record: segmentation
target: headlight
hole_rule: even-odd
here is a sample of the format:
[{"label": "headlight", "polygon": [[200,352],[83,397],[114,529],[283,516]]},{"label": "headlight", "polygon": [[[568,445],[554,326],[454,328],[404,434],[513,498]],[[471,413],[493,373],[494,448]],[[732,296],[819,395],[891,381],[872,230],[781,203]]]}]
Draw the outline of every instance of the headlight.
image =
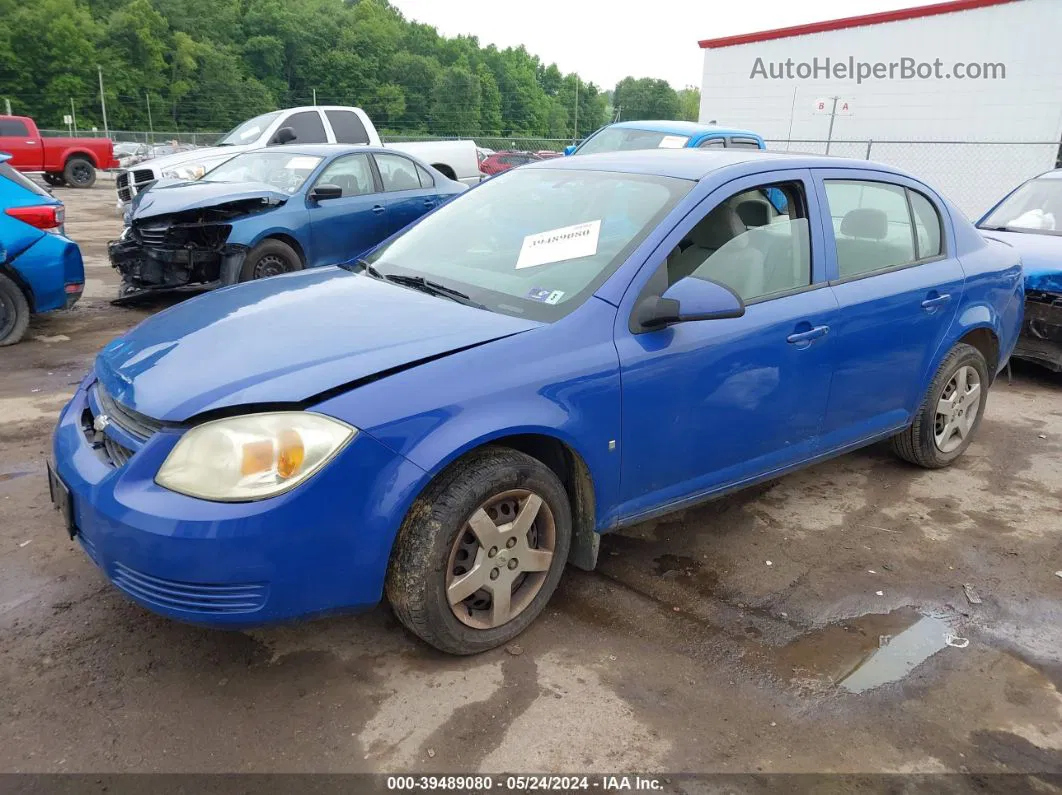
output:
[{"label": "headlight", "polygon": [[207,500],[227,502],[256,500],[277,495],[293,488],[319,470],[356,436],[357,429],[342,422],[322,415],[308,412],[279,412],[242,416],[209,422],[191,429],[181,439],[162,465],[155,479],[157,484],[172,491]]},{"label": "headlight", "polygon": [[196,180],[202,177],[206,173],[207,167],[201,163],[195,163],[191,164],[184,164],[162,172],[162,177],[187,180]]}]

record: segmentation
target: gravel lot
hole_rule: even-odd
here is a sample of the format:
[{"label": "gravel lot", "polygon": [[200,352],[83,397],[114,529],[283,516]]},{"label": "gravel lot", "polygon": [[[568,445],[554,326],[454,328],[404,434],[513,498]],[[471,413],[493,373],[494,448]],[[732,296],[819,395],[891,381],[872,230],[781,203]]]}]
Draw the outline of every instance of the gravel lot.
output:
[{"label": "gravel lot", "polygon": [[[49,502],[44,472],[54,418],[99,348],[148,314],[109,305],[118,281],[106,260],[106,242],[120,231],[110,182],[93,191],[57,190],[67,204],[68,233],[83,246],[88,279],[85,297],[73,312],[37,317],[23,343],[0,354],[0,771],[396,771],[983,772],[1062,773],[1062,430],[1062,379],[1034,367],[1016,365],[1013,384],[996,383],[978,439],[956,466],[928,473],[897,462],[881,447],[858,452],[715,503],[605,537],[598,572],[569,570],[548,611],[513,647],[469,659],[443,658],[403,633],[385,605],[367,614],[247,633],[204,630],[160,619],[125,600],[67,537]],[[972,605],[964,584],[982,601]]]}]

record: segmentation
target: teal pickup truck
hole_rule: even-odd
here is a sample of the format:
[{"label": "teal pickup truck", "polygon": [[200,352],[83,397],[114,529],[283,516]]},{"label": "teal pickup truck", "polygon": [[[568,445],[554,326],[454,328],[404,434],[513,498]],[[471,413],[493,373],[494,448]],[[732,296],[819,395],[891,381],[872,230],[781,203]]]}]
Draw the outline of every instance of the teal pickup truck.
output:
[{"label": "teal pickup truck", "polygon": [[766,149],[765,142],[759,134],[746,130],[724,128],[709,124],[669,120],[619,122],[603,127],[576,146],[570,146],[565,149],[565,155],[665,148],[723,148]]}]

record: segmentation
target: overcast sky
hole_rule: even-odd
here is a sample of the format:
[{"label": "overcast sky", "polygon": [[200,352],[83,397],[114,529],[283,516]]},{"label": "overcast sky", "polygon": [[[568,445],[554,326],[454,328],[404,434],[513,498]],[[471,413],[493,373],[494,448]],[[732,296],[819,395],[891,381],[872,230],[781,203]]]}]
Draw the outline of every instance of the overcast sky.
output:
[{"label": "overcast sky", "polygon": [[621,11],[635,4],[616,0],[390,0],[407,18],[434,25],[443,35],[474,34],[483,45],[492,43],[501,48],[523,44],[546,63],[556,62],[563,72],[576,72],[604,88],[611,88],[624,76],[665,78],[677,89],[689,84],[700,86],[702,63],[698,40],[927,4],[933,0],[645,0],[637,4],[638,14]]}]

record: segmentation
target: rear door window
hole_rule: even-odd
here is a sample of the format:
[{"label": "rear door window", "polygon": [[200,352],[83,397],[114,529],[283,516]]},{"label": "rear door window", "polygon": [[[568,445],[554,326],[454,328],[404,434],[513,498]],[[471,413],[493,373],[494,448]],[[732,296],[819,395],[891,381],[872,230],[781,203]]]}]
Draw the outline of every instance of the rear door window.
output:
[{"label": "rear door window", "polygon": [[435,181],[431,174],[421,166],[417,165],[417,172],[420,179],[421,186],[427,188],[435,186]]},{"label": "rear door window", "polygon": [[419,189],[421,185],[415,164],[407,158],[390,154],[374,154],[381,178],[384,191],[388,192]]},{"label": "rear door window", "polygon": [[698,144],[698,148],[722,148],[725,146],[725,142],[723,138],[710,138],[703,140]]},{"label": "rear door window", "polygon": [[727,144],[729,148],[748,149],[761,149],[759,142],[756,139],[747,137],[739,137],[735,136],[730,138]]},{"label": "rear door window", "polygon": [[369,138],[367,131],[357,114],[350,111],[343,111],[329,110],[324,113],[332,127],[337,142],[351,144],[369,144]]},{"label": "rear door window", "polygon": [[905,188],[891,183],[853,180],[824,180],[836,245],[838,275],[841,280],[864,275],[917,261],[915,235]]}]

